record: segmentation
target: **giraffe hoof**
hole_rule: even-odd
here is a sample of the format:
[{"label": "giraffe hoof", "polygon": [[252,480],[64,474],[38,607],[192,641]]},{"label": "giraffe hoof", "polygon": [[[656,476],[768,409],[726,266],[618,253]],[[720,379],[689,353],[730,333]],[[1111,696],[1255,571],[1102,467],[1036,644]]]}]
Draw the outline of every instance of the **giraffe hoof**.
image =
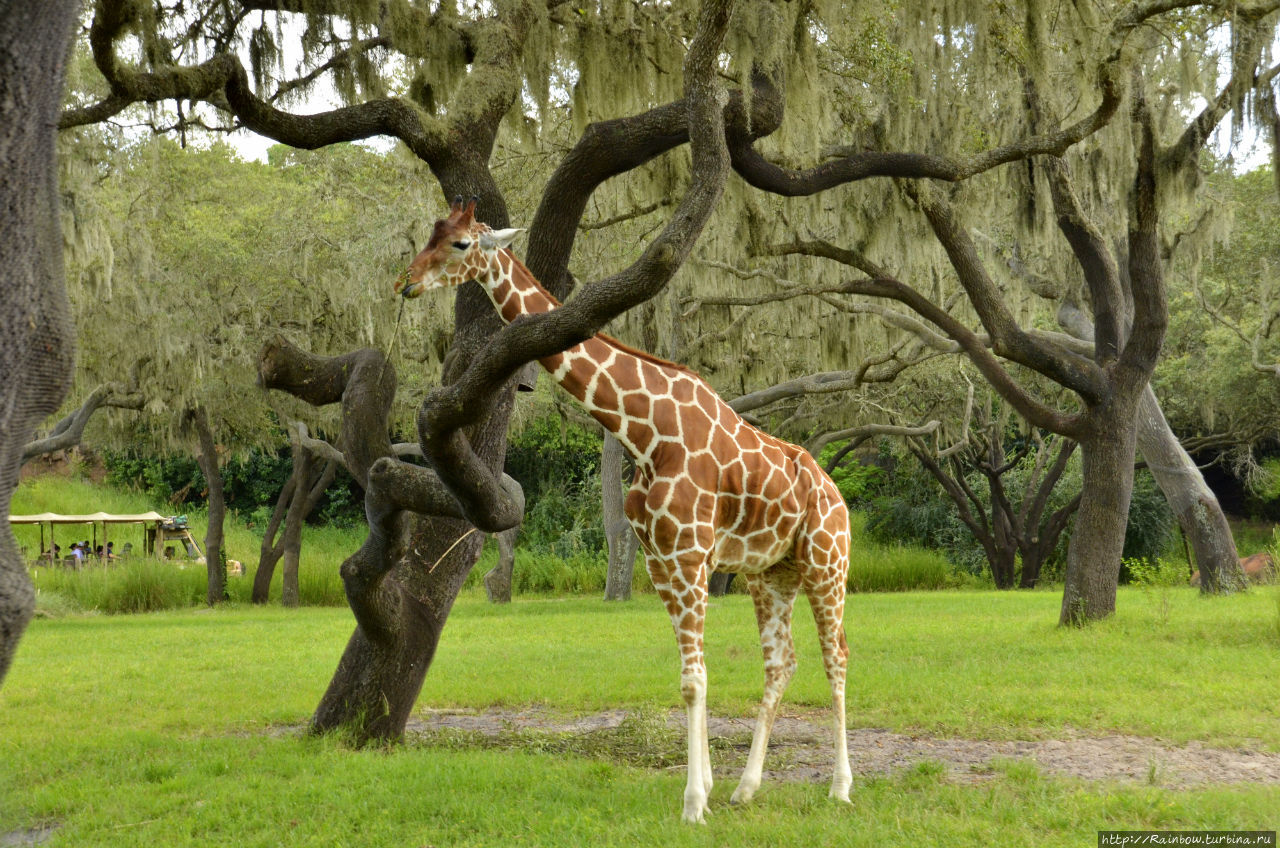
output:
[{"label": "giraffe hoof", "polygon": [[847,804],[851,804],[850,791],[848,787],[840,788],[833,786],[829,793],[829,797],[833,799]]},{"label": "giraffe hoof", "polygon": [[705,824],[705,817],[709,812],[707,800],[704,796],[703,798],[690,798],[686,800],[682,816],[683,820],[690,823],[701,824]]},{"label": "giraffe hoof", "polygon": [[733,805],[740,805],[748,803],[752,800],[753,793],[744,791],[739,787],[732,795],[729,802]]}]

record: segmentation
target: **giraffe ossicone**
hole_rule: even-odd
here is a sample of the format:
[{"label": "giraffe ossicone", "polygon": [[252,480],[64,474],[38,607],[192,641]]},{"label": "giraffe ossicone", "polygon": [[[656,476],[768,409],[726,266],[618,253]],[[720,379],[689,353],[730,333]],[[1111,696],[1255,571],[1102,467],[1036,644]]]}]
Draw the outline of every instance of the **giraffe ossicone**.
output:
[{"label": "giraffe ossicone", "polygon": [[[833,703],[834,773],[829,795],[847,802],[852,781],[846,739],[845,696],[848,651],[843,624],[850,537],[847,507],[833,481],[805,450],[762,432],[743,420],[697,374],[599,334],[574,347],[539,362],[581,406],[617,438],[636,461],[636,473],[624,507],[645,552],[648,573],[671,618],[681,656],[681,693],[688,715],[688,772],[682,817],[698,823],[704,819],[712,784],[706,709],[707,681],[703,650],[708,574],[715,570],[742,574],[753,599],[764,659],[765,685],[747,763],[731,802],[748,802],[760,785],[766,749],[780,699],[797,666],[790,628],[794,599],[803,588],[814,614]],[[457,200],[447,218],[437,221],[429,242],[398,281],[395,289],[407,297],[473,280],[483,285],[504,321],[557,308],[559,304],[507,248],[519,230],[494,231],[474,218],[475,202]]]}]

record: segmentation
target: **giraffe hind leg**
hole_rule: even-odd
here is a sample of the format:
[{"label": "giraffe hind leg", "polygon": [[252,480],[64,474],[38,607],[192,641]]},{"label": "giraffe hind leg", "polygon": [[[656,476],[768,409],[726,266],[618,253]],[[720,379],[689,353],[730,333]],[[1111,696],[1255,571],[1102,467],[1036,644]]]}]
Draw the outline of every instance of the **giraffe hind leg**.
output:
[{"label": "giraffe hind leg", "polygon": [[799,585],[799,575],[793,565],[784,562],[762,573],[745,577],[754,604],[760,635],[765,671],[764,692],[759,709],[748,760],[741,779],[731,798],[731,803],[744,803],[750,800],[760,786],[764,761],[779,702],[796,668],[796,659],[791,632],[792,609]]},{"label": "giraffe hind leg", "polygon": [[843,623],[843,613],[846,585],[846,571],[841,568],[824,569],[824,579],[815,581],[805,580],[805,588],[814,616],[823,657],[824,666],[832,692],[834,751],[834,772],[829,796],[848,803],[852,779],[848,755],[845,697],[848,649]]}]

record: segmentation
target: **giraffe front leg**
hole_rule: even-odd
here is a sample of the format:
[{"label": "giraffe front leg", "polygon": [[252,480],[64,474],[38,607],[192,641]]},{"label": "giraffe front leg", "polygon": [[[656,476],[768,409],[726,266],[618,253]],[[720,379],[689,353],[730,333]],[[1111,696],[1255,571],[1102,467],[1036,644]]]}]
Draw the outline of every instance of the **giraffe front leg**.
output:
[{"label": "giraffe front leg", "polygon": [[688,728],[688,771],[682,818],[686,821],[701,824],[708,809],[709,795],[713,780],[710,767],[706,709],[706,671],[685,669],[681,676],[681,693],[686,705]]},{"label": "giraffe front leg", "polygon": [[700,823],[704,821],[713,780],[710,762],[706,707],[707,680],[703,652],[703,626],[706,604],[705,580],[686,579],[679,564],[669,564],[649,557],[646,561],[650,577],[671,618],[681,656],[681,694],[687,713],[687,779],[682,817],[687,822]]}]

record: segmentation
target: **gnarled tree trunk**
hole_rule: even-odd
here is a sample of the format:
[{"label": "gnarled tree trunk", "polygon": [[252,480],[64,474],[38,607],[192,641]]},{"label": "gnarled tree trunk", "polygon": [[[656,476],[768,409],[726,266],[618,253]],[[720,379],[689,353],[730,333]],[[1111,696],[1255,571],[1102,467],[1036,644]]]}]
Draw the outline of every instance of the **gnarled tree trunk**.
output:
[{"label": "gnarled tree trunk", "polygon": [[[461,515],[457,505],[429,471],[394,460],[386,422],[395,389],[395,368],[377,351],[366,349],[335,357],[313,356],[278,338],[267,343],[260,356],[260,380],[265,387],[284,390],[316,406],[340,402],[343,410],[343,456],[349,471],[365,487],[369,535],[362,547],[343,564],[341,574],[357,625],[312,720],[312,731],[321,732],[347,726],[362,740],[399,739],[430,664],[452,604],[478,554],[483,538],[466,523],[448,515]],[[500,463],[505,447],[505,428],[513,392],[507,392],[489,420],[469,434],[471,445]],[[495,314],[486,299],[475,324],[484,327],[483,318]]]},{"label": "gnarled tree trunk", "polygon": [[[41,420],[56,411],[70,386],[74,337],[65,290],[54,143],[67,57],[80,3],[61,0],[38,4],[15,0],[0,0],[0,218],[3,222],[0,261],[6,278],[0,289],[0,397],[0,515],[8,516],[12,495],[17,486],[23,449]],[[4,678],[34,608],[35,596],[23,560],[7,521],[0,521],[0,683]]]},{"label": "gnarled tree trunk", "polygon": [[1132,405],[1127,409],[1122,405],[1105,415],[1098,409],[1093,410],[1093,432],[1085,434],[1079,439],[1082,459],[1082,492],[1068,551],[1060,624],[1075,625],[1114,614],[1119,573],[1132,490],[1136,444],[1136,427]]},{"label": "gnarled tree trunk", "polygon": [[264,533],[258,567],[255,573],[252,594],[253,603],[266,603],[276,564],[283,558],[291,556],[295,564],[291,569],[286,565],[285,586],[282,590],[282,598],[290,596],[296,599],[298,595],[297,573],[300,554],[303,523],[318,503],[320,498],[336,476],[337,461],[328,457],[321,471],[311,480],[313,454],[303,443],[304,431],[295,429],[291,434],[293,449],[293,468],[290,476],[283,487]]},{"label": "gnarled tree trunk", "polygon": [[[1217,497],[1205,482],[1203,475],[1170,428],[1152,388],[1148,385],[1144,391],[1137,410],[1137,448],[1175,516],[1184,535],[1191,542],[1193,563],[1202,573],[1201,591],[1206,594],[1224,594],[1247,589],[1248,582],[1240,566],[1231,530]],[[1058,310],[1058,321],[1068,332],[1085,342],[1092,343],[1095,328],[1083,310],[1068,301]]]}]

